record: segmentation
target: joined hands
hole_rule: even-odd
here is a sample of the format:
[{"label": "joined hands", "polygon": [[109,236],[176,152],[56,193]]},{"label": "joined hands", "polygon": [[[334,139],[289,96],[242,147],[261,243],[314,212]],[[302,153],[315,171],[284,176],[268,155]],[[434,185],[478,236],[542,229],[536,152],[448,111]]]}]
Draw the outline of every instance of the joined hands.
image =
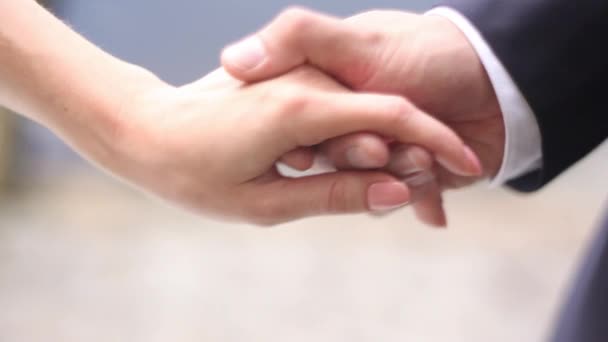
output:
[{"label": "joined hands", "polygon": [[[495,175],[501,164],[504,142],[504,127],[497,101],[485,71],[467,39],[448,21],[438,16],[423,16],[399,12],[376,11],[341,20],[304,10],[288,10],[258,34],[223,51],[223,68],[193,83],[176,88],[164,82],[149,71],[117,59],[85,40],[33,1],[0,1],[0,103],[50,128],[85,157],[124,180],[173,203],[199,213],[267,225],[323,214],[388,211],[411,202],[423,221],[440,226],[446,224],[440,197],[444,189],[465,185],[484,176]],[[280,160],[297,169],[309,169],[317,152],[326,154],[339,170],[332,173],[295,179],[278,174],[275,163]]]},{"label": "joined hands", "polygon": [[[223,65],[230,74],[244,81],[253,82],[274,77],[302,64],[311,65],[328,74],[355,91],[384,93],[402,96],[449,127],[480,158],[484,173],[475,175],[454,172],[440,155],[433,154],[421,140],[412,139],[409,145],[387,140],[380,136],[367,133],[360,133],[334,138],[320,144],[317,150],[324,154],[340,169],[383,169],[400,178],[408,178],[414,201],[413,206],[420,219],[432,225],[443,226],[446,222],[440,193],[447,189],[466,186],[482,178],[495,176],[500,168],[504,154],[505,128],[498,102],[485,70],[469,41],[452,22],[440,16],[415,14],[395,11],[371,11],[343,20],[297,8],[285,11],[259,33],[227,48],[222,55]],[[285,156],[282,161],[296,168],[312,158],[312,151],[299,149]],[[450,145],[449,134],[437,134],[423,127],[419,133],[433,134],[433,140]]]}]

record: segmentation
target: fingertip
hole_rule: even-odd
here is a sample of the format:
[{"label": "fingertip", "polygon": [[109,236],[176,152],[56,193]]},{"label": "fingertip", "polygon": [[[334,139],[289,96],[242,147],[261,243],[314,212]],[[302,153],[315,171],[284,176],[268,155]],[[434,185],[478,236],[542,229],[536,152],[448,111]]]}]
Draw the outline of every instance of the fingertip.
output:
[{"label": "fingertip", "polygon": [[390,154],[386,145],[380,140],[374,136],[365,136],[360,139],[356,145],[347,149],[346,156],[347,161],[352,167],[362,169],[371,169],[384,167],[389,162]]},{"label": "fingertip", "polygon": [[430,224],[435,228],[442,229],[446,229],[448,225],[447,217],[442,207],[441,210],[438,211],[434,221]]},{"label": "fingertip", "polygon": [[416,215],[421,221],[434,228],[443,228],[447,227],[447,219],[443,205],[442,195],[436,183],[433,184],[434,189],[430,190],[427,195],[420,199],[418,202],[414,203],[414,208]]},{"label": "fingertip", "polygon": [[439,229],[443,229],[447,228],[447,218],[443,209],[438,209],[434,211],[424,210],[420,210],[416,209],[416,215],[420,221],[433,228]]},{"label": "fingertip", "polygon": [[479,158],[475,152],[469,147],[465,145],[464,151],[465,149],[465,155],[469,162],[471,166],[471,172],[472,172],[474,176],[481,176],[483,173],[483,167],[481,162]]}]

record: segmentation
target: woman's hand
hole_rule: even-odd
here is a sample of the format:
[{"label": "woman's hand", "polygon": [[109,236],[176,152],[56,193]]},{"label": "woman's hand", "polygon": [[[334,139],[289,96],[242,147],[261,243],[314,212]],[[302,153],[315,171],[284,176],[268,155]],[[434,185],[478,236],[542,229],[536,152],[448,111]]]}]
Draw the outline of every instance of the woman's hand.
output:
[{"label": "woman's hand", "polygon": [[[192,84],[178,88],[165,85],[148,89],[137,95],[123,111],[119,132],[111,143],[111,158],[98,160],[111,171],[152,192],[179,205],[201,213],[233,218],[265,225],[278,223],[311,215],[389,210],[409,202],[409,189],[396,178],[385,172],[357,171],[339,172],[296,179],[283,177],[276,171],[275,162],[289,151],[317,145],[331,138],[366,130],[404,142],[414,141],[425,144],[461,173],[479,173],[477,161],[467,159],[466,148],[457,136],[444,126],[398,96],[352,93],[311,67],[301,67],[284,76],[257,84],[245,85],[220,70]],[[444,136],[439,142],[434,136]]]}]

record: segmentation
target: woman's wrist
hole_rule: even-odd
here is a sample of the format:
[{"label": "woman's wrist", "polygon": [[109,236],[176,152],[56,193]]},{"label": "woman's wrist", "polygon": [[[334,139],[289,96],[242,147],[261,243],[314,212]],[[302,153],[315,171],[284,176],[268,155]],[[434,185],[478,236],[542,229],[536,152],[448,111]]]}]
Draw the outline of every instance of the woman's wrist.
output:
[{"label": "woman's wrist", "polygon": [[41,123],[60,135],[69,143],[92,159],[103,160],[114,151],[128,130],[130,117],[136,109],[132,102],[150,89],[170,87],[149,71],[116,58],[90,43],[33,1],[11,1],[0,5],[0,76],[0,102],[13,110]]},{"label": "woman's wrist", "polygon": [[88,98],[80,98],[78,106],[83,109],[74,116],[57,116],[55,127],[61,134],[65,134],[68,141],[73,142],[75,148],[100,165],[116,171],[118,165],[125,165],[126,159],[136,159],[134,155],[141,147],[145,146],[150,134],[147,110],[154,106],[152,94],[174,87],[164,82],[148,70],[128,63],[120,62],[112,75],[114,86],[110,85],[113,89],[108,92],[92,92]]}]

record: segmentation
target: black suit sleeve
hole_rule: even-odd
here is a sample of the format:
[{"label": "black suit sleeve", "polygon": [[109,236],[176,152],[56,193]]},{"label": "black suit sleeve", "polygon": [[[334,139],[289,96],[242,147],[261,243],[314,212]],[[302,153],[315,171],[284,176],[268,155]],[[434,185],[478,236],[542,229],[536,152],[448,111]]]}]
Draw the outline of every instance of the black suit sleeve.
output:
[{"label": "black suit sleeve", "polygon": [[608,0],[447,0],[445,4],[466,16],[477,28],[509,72],[535,113],[541,130],[543,157],[543,169],[515,180],[510,184],[521,191],[535,190],[547,183],[599,145],[608,135]]}]

